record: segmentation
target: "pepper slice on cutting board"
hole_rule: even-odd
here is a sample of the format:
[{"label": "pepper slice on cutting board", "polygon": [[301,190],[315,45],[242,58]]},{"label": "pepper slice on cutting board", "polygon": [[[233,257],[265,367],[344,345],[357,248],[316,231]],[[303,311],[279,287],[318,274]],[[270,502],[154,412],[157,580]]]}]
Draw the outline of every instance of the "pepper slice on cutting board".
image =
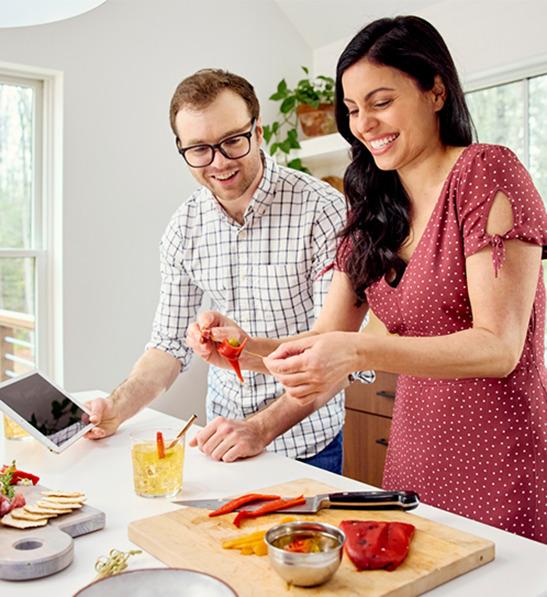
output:
[{"label": "pepper slice on cutting board", "polygon": [[408,523],[350,520],[341,521],[340,528],[346,535],[345,551],[358,570],[365,570],[384,569],[390,571],[395,570],[407,557],[411,540],[416,527]]},{"label": "pepper slice on cutting board", "polygon": [[305,499],[303,495],[296,498],[290,499],[278,499],[267,503],[257,509],[252,511],[242,510],[236,516],[233,521],[234,525],[239,528],[243,520],[251,518],[255,518],[263,515],[273,513],[278,510],[284,509],[305,503]]},{"label": "pepper slice on cutting board", "polygon": [[276,500],[281,497],[278,495],[271,495],[251,493],[234,498],[234,499],[208,514],[209,517],[213,517],[225,514],[230,513],[244,505],[258,501],[263,501]]}]

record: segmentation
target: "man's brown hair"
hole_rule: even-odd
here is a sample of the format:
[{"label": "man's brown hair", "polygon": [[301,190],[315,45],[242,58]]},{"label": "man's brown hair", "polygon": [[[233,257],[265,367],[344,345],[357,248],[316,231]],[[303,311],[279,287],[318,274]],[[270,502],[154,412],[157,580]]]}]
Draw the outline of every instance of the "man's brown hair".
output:
[{"label": "man's brown hair", "polygon": [[202,69],[182,81],[176,89],[170,104],[170,124],[174,134],[178,137],[175,125],[175,119],[177,114],[183,107],[188,106],[195,109],[201,109],[212,103],[221,92],[227,89],[236,93],[246,102],[252,119],[257,119],[259,115],[259,103],[252,85],[244,78],[235,74],[219,69]]}]

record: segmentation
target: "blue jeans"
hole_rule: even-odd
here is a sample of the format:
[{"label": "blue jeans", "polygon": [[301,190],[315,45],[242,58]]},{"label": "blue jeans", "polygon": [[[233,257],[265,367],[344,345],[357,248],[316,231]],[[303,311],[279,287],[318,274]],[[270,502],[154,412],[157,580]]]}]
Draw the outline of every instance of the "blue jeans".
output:
[{"label": "blue jeans", "polygon": [[334,439],[331,443],[327,445],[324,449],[314,456],[306,459],[296,459],[302,462],[338,474],[342,474],[343,452],[343,432],[341,431]]}]

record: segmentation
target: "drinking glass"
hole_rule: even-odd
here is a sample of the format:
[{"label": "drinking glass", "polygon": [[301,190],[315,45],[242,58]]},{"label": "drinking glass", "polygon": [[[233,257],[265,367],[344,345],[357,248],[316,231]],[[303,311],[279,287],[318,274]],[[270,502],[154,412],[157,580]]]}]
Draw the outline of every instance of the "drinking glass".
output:
[{"label": "drinking glass", "polygon": [[[134,487],[137,495],[145,497],[172,497],[180,491],[182,486],[185,440],[184,436],[173,448],[166,448],[177,435],[177,430],[169,428],[151,428],[131,434],[131,450],[133,469]],[[165,456],[160,458],[156,435],[159,430],[162,434],[165,450]]]}]

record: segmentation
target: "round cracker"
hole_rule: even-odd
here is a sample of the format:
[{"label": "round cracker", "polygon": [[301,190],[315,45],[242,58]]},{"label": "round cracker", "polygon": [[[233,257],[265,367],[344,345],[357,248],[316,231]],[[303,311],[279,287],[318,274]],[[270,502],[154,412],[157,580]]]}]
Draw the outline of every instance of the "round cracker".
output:
[{"label": "round cracker", "polygon": [[11,516],[16,519],[25,520],[38,521],[43,520],[48,518],[47,513],[46,515],[28,512],[23,508],[16,508],[10,512]]},{"label": "round cracker", "polygon": [[25,529],[30,528],[41,527],[46,525],[48,521],[47,519],[43,519],[39,521],[24,520],[13,518],[10,514],[6,514],[0,521],[3,525],[20,529]]},{"label": "round cracker", "polygon": [[64,497],[54,496],[47,496],[42,499],[46,501],[59,504],[61,505],[69,503],[82,503],[86,500],[85,496]]},{"label": "round cracker", "polygon": [[47,491],[40,491],[41,495],[49,497],[56,497],[77,498],[81,498],[85,499],[86,496],[85,493],[76,491],[72,492],[64,491],[49,490]]}]

